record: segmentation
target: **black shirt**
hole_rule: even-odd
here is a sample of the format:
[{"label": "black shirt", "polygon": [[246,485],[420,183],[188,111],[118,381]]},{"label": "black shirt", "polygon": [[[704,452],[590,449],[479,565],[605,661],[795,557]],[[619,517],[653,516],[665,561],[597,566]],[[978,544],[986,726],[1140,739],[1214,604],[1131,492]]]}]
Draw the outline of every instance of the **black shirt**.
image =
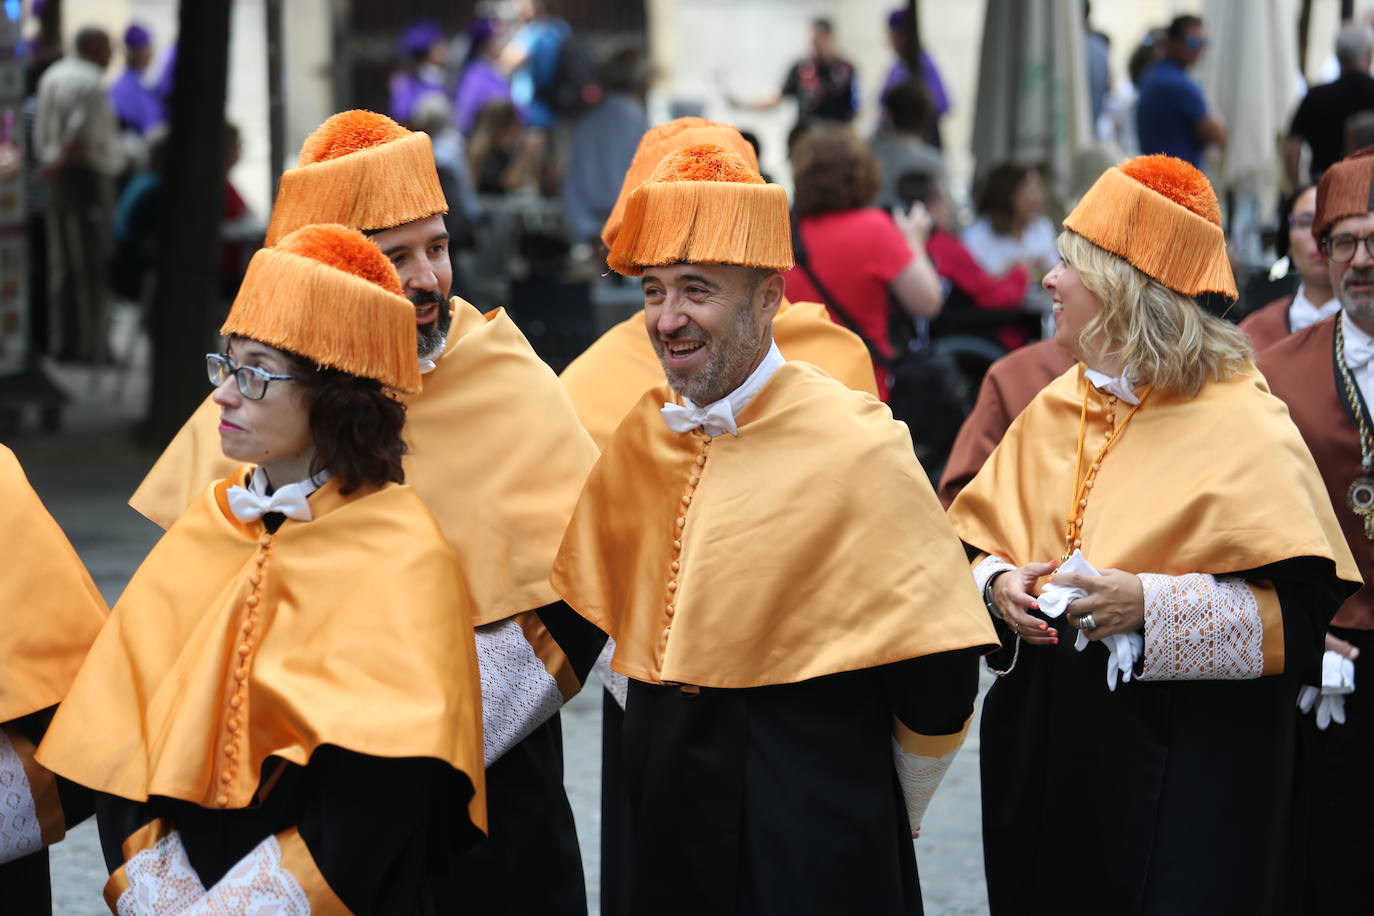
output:
[{"label": "black shirt", "polygon": [[789,71],[782,90],[782,95],[795,97],[798,102],[798,121],[803,122],[814,120],[851,121],[856,114],[856,97],[853,66],[846,61],[837,58],[831,61],[823,61],[811,55],[796,62]]},{"label": "black shirt", "polygon": [[1349,71],[1344,73],[1334,82],[1313,87],[1302,101],[1293,117],[1289,133],[1306,141],[1312,151],[1311,176],[1314,181],[1334,163],[1346,155],[1346,141],[1345,130],[1347,118],[1359,112],[1374,109],[1374,78],[1363,72]]}]

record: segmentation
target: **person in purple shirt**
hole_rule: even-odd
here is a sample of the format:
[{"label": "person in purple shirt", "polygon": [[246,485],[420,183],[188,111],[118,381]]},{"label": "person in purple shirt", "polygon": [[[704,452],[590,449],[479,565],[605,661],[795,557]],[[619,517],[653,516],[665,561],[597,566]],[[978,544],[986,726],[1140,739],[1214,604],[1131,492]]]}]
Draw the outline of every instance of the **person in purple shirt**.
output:
[{"label": "person in purple shirt", "polygon": [[401,65],[391,78],[389,113],[397,122],[405,123],[410,121],[417,105],[423,97],[432,92],[445,93],[445,69],[447,45],[440,27],[432,21],[423,20],[410,24],[402,34],[400,45]]},{"label": "person in purple shirt", "polygon": [[478,113],[491,101],[510,101],[510,82],[495,61],[503,45],[499,22],[492,19],[478,18],[472,23],[468,30],[469,50],[458,76],[453,100],[455,125],[466,137],[471,135]]},{"label": "person in purple shirt", "polygon": [[1204,166],[1204,150],[1210,144],[1225,147],[1227,129],[1210,109],[1201,89],[1187,72],[1199,58],[1208,43],[1201,18],[1184,14],[1172,21],[1166,32],[1163,58],[1150,67],[1141,84],[1136,116],[1138,138],[1141,155],[1164,153],[1186,161],[1200,169]]},{"label": "person in purple shirt", "polygon": [[147,29],[135,23],[129,26],[124,35],[126,69],[108,90],[110,104],[115,113],[120,130],[145,135],[154,126],[163,123],[165,116],[162,101],[143,81],[152,59],[152,38]]},{"label": "person in purple shirt", "polygon": [[[933,111],[923,138],[926,142],[938,148],[942,146],[938,121],[949,111],[950,104],[947,92],[934,61],[923,48],[919,56],[921,67],[920,81],[933,105]],[[888,15],[888,31],[889,43],[896,57],[889,69],[879,95],[880,100],[894,87],[912,81],[912,75],[906,59],[907,23],[907,10],[899,7]]]}]

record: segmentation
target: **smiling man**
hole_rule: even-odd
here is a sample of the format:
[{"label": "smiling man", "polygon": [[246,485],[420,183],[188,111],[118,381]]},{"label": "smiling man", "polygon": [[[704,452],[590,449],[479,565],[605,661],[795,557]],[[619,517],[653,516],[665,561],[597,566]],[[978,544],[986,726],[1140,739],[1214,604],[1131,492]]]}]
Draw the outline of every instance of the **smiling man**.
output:
[{"label": "smiling man", "polygon": [[568,603],[615,638],[612,668],[629,678],[622,757],[632,808],[628,913],[921,913],[920,891],[910,838],[941,775],[961,742],[976,692],[978,652],[992,644],[992,631],[974,589],[966,585],[964,557],[913,453],[907,430],[873,396],[852,391],[814,366],[785,360],[771,338],[782,294],[781,271],[792,264],[786,196],[739,156],[717,145],[699,145],[669,154],[630,199],[608,263],[618,272],[642,279],[646,329],[667,381],[645,393],[618,428],[583,491],[554,567],[553,583]]},{"label": "smiling man", "polygon": [[[502,309],[484,314],[450,292],[452,277],[443,217],[446,208],[427,135],[406,130],[382,115],[353,110],[332,116],[304,142],[298,167],[284,172],[268,232],[269,245],[305,224],[336,222],[364,231],[397,268],[405,294],[416,307],[417,352],[423,377],[423,392],[400,397],[407,406],[405,475],[439,522],[471,587],[482,688],[490,838],[460,865],[460,883],[465,905],[482,914],[585,914],[583,878],[572,814],[563,786],[559,707],[578,691],[605,639],[557,599],[548,581],[551,562],[596,450],[560,384]],[[130,501],[135,509],[166,528],[208,483],[234,470],[219,451],[218,408],[208,398],[171,443]]]},{"label": "smiling man", "polygon": [[1355,912],[1367,905],[1365,852],[1374,842],[1374,788],[1367,776],[1374,750],[1374,542],[1374,425],[1370,421],[1369,404],[1374,402],[1374,257],[1369,246],[1374,235],[1374,149],[1365,149],[1335,163],[1323,176],[1318,187],[1311,232],[1325,257],[1331,287],[1340,303],[1341,312],[1282,339],[1259,354],[1258,365],[1276,395],[1284,400],[1316,462],[1365,585],[1342,604],[1327,630],[1322,690],[1325,695],[1305,729],[1319,778],[1308,783],[1316,797],[1307,885],[1312,912]]}]

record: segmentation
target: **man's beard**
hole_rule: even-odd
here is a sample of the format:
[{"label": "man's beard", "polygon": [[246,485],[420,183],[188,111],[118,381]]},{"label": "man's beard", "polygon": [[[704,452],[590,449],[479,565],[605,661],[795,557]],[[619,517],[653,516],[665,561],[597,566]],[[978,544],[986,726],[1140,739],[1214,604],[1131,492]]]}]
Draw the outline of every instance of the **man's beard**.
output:
[{"label": "man's beard", "polygon": [[1348,284],[1354,281],[1374,284],[1374,268],[1352,268],[1341,279],[1337,294],[1342,307],[1352,318],[1366,319],[1374,319],[1374,293],[1353,293],[1347,288]]},{"label": "man's beard", "polygon": [[757,356],[761,337],[760,321],[753,312],[751,299],[745,299],[737,303],[728,322],[711,341],[711,352],[705,365],[695,375],[676,374],[668,365],[666,340],[705,340],[705,335],[692,324],[670,335],[655,339],[656,349],[670,386],[676,392],[701,407],[719,400],[743,383],[751,364]]},{"label": "man's beard", "polygon": [[436,305],[436,320],[426,325],[417,325],[417,347],[419,359],[432,358],[438,355],[445,346],[447,333],[451,327],[452,313],[446,306],[445,298],[436,291],[425,291],[411,297],[412,304],[417,308],[432,304]]}]

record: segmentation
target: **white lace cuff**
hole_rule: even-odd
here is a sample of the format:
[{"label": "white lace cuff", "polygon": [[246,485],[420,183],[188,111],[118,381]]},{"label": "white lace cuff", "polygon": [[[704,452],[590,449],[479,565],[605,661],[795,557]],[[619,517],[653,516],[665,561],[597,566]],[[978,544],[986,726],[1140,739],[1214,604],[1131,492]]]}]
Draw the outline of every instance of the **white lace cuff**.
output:
[{"label": "white lace cuff", "polygon": [[910,826],[913,833],[919,829],[928,806],[963,742],[972,715],[957,734],[929,736],[912,731],[895,719],[892,746],[895,768],[906,806]]},{"label": "white lace cuff", "polygon": [[0,730],[0,863],[9,862],[43,849],[42,830],[32,789],[20,755],[4,732]]},{"label": "white lace cuff", "polygon": [[1016,567],[1001,557],[989,554],[980,561],[973,567],[972,572],[976,586],[981,594],[989,579],[997,573],[1014,570]]},{"label": "white lace cuff", "polygon": [[612,696],[623,711],[626,705],[628,690],[628,677],[615,671],[609,666],[614,655],[615,645],[614,639],[608,637],[604,647],[593,666],[604,687]]},{"label": "white lace cuff", "polygon": [[190,862],[178,831],[172,830],[148,848],[141,850],[127,861],[121,869],[126,886],[113,906],[116,916],[178,916],[187,912],[205,896],[205,888]]},{"label": "white lace cuff", "polygon": [[1173,576],[1146,573],[1138,575],[1144,588],[1144,648],[1142,680],[1241,680],[1261,677],[1264,669],[1263,637],[1264,626],[1255,594],[1245,581],[1235,577],[1219,578],[1202,573]]},{"label": "white lace cuff", "polygon": [[281,846],[275,836],[269,836],[243,858],[194,904],[184,911],[184,916],[227,916],[231,914],[270,914],[274,916],[310,916],[312,909],[310,900],[296,877],[283,865]]},{"label": "white lace cuff", "polygon": [[518,621],[508,619],[479,627],[475,631],[476,652],[478,660],[483,712],[484,762],[488,767],[540,725],[559,711],[564,700],[556,680],[535,652]]}]

